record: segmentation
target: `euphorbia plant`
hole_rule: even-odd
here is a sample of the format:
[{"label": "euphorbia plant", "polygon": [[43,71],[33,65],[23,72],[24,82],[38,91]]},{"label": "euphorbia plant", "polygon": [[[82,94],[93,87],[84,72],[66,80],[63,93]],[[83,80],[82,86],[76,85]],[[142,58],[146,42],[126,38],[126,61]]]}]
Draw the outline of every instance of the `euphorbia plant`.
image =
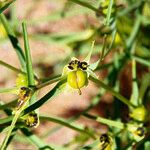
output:
[{"label": "euphorbia plant", "polygon": [[[137,41],[135,40],[142,20],[140,15],[137,17],[133,31],[120,31],[120,27],[116,27],[121,21],[120,16],[127,13],[135,7],[142,6],[143,2],[138,2],[135,6],[124,12],[117,13],[117,11],[121,5],[117,5],[113,0],[107,1],[98,8],[91,7],[87,2],[83,2],[80,0],[70,0],[94,11],[97,15],[103,19],[103,29],[108,29],[103,33],[100,58],[92,64],[90,60],[93,53],[94,45],[94,41],[92,44],[91,50],[88,49],[88,55],[84,59],[80,59],[76,56],[69,56],[69,60],[64,64],[62,72],[57,76],[47,80],[48,81],[42,81],[35,73],[33,68],[27,31],[26,23],[22,24],[22,30],[24,41],[24,50],[20,47],[18,40],[8,22],[6,18],[3,14],[0,17],[1,21],[16,52],[20,61],[20,69],[15,67],[0,60],[0,64],[16,72],[17,73],[16,86],[8,89],[0,89],[0,93],[9,92],[18,95],[18,99],[12,102],[7,104],[3,104],[1,107],[8,116],[4,119],[0,119],[0,124],[5,126],[1,129],[8,132],[1,146],[2,150],[7,148],[8,144],[12,138],[14,132],[20,130],[25,135],[40,149],[48,148],[49,149],[54,149],[45,143],[31,132],[30,128],[34,127],[37,128],[43,120],[54,122],[72,129],[82,134],[76,137],[76,141],[81,140],[84,144],[91,138],[94,143],[86,146],[80,146],[81,149],[91,148],[105,150],[117,149],[119,144],[117,140],[124,141],[121,137],[123,135],[127,140],[132,142],[127,143],[127,148],[131,149],[133,145],[146,139],[145,135],[150,131],[146,124],[149,120],[149,112],[144,103],[144,94],[149,85],[147,83],[140,86],[137,82],[136,69],[136,60],[146,65],[150,65],[147,61],[137,58],[134,53],[135,46]],[[39,108],[55,96],[66,91],[69,92],[78,92],[80,96],[82,93],[82,88],[86,88],[89,82],[95,83],[99,88],[103,88],[105,90],[100,90],[97,95],[88,107],[78,115],[68,120],[60,118],[40,115]],[[88,111],[99,103],[101,96],[105,94],[105,91],[113,95],[114,100],[118,105],[118,99],[122,103],[126,105],[129,111],[128,116],[130,117],[128,121],[123,122],[120,117],[116,118],[109,115],[105,118],[88,113]],[[117,88],[118,81],[117,80],[118,73],[126,63],[128,61],[132,61],[132,93],[129,99],[120,94],[119,90]],[[107,81],[102,81],[95,72],[95,71],[104,67],[102,62],[117,43],[115,40],[119,35],[120,46],[124,48],[114,52],[114,60],[107,66],[112,66],[108,71]],[[72,122],[81,115],[95,122],[106,124],[109,128],[107,133],[100,133],[95,129]],[[42,88],[56,82],[57,82],[55,86],[41,98],[37,101],[37,94]],[[100,30],[96,29],[87,39],[91,42],[95,37],[95,33]],[[122,113],[121,107],[117,108],[114,104],[113,108],[115,113],[119,108],[120,114]],[[12,110],[11,105],[12,103],[16,105]],[[110,80],[116,84],[109,85]],[[150,81],[148,76],[145,78]],[[126,40],[127,35],[130,37]],[[55,39],[59,38],[55,35]],[[60,148],[53,148],[55,149],[61,149]],[[27,135],[33,135],[30,137]]]}]

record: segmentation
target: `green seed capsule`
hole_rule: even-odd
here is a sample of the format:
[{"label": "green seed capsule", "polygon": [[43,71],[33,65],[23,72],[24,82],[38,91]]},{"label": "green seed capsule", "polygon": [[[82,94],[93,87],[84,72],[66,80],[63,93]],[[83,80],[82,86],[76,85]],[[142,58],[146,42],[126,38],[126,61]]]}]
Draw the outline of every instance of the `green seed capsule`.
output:
[{"label": "green seed capsule", "polygon": [[136,120],[141,122],[145,122],[148,118],[148,113],[147,109],[143,106],[139,106],[141,107],[138,107],[134,109],[133,110],[130,115],[130,117],[131,117]]},{"label": "green seed capsule", "polygon": [[81,69],[76,70],[78,71],[72,71],[68,73],[67,82],[69,85],[70,86],[75,89],[77,89],[81,88],[86,85],[87,85],[88,81],[87,77],[87,73],[86,72],[81,70]]}]

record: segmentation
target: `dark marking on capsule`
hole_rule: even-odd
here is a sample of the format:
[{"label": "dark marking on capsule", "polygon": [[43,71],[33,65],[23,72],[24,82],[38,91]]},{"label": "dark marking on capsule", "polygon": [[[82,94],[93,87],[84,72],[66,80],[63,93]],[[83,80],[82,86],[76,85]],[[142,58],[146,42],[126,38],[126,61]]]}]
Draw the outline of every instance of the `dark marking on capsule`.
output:
[{"label": "dark marking on capsule", "polygon": [[88,63],[86,62],[80,62],[79,67],[80,68],[83,70],[86,70],[88,66]]},{"label": "dark marking on capsule", "polygon": [[100,137],[100,142],[109,142],[109,138],[107,134],[102,134]]},{"label": "dark marking on capsule", "polygon": [[137,135],[141,137],[144,136],[145,132],[144,128],[140,127],[138,127],[137,130]]},{"label": "dark marking on capsule", "polygon": [[68,65],[68,68],[71,70],[75,69],[70,65]]},{"label": "dark marking on capsule", "polygon": [[69,63],[68,67],[71,71],[72,70],[78,69],[80,62],[79,60],[73,60]]}]

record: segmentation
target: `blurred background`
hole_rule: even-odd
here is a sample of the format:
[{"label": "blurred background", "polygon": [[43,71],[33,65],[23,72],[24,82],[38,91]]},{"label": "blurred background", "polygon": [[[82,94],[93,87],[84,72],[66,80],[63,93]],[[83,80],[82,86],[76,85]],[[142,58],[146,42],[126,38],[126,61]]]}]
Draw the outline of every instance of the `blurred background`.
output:
[{"label": "blurred background", "polygon": [[[89,0],[85,1],[97,9],[102,10],[97,13],[91,9],[77,4],[71,1],[63,0],[17,0],[4,12],[20,42],[21,47],[24,48],[23,41],[21,24],[23,20],[26,20],[29,37],[29,41],[31,52],[34,70],[37,76],[41,79],[46,79],[62,73],[63,67],[70,61],[72,57],[76,57],[81,60],[87,55],[91,47],[92,41],[95,40],[94,52],[92,56],[91,63],[99,59],[103,44],[103,39],[105,32],[110,35],[107,39],[108,46],[112,40],[113,30],[117,31],[116,37],[109,53],[105,58],[96,72],[100,80],[106,81],[111,86],[116,88],[123,95],[127,98],[129,98],[131,94],[132,77],[131,74],[131,61],[129,58],[125,63],[119,61],[122,57],[126,49],[126,44],[133,30],[137,18],[136,14],[138,10],[146,19],[138,29],[136,35],[136,44],[134,48],[134,56],[150,61],[150,42],[149,38],[150,28],[150,21],[147,20],[150,18],[150,6],[149,2],[145,2],[138,5],[137,1],[133,2],[119,0],[115,1],[115,5],[112,13],[111,28],[105,28],[104,24],[106,16],[105,12],[108,4],[100,9],[100,0]],[[105,92],[102,96],[98,96],[100,89],[93,83],[89,82],[88,86],[82,89],[82,95],[78,95],[78,92],[64,92],[45,104],[40,109],[40,115],[46,115],[60,117],[67,119],[78,114],[88,107],[95,98],[99,100],[98,104],[89,110],[89,113],[106,117],[110,114],[114,114],[114,98],[109,92]],[[90,143],[92,141],[73,130],[54,123],[45,121],[40,123],[39,127],[31,130],[49,145],[64,145],[71,150],[72,149],[77,149],[83,145]],[[20,68],[18,59],[5,31],[4,28],[0,21],[0,59],[18,68]],[[0,65],[0,88],[6,88],[15,86],[15,82],[17,77],[16,73]],[[75,122],[94,129],[99,134],[107,132],[107,126],[92,121],[82,116],[80,116]],[[15,136],[13,141],[9,147],[10,150],[14,149],[37,149],[27,141],[20,131],[19,136]],[[149,65],[140,64],[140,60],[137,64],[138,79],[142,82],[144,75],[150,71]],[[0,94],[0,101],[7,102],[14,100],[17,96],[10,94]],[[56,84],[53,84],[42,89],[38,94],[38,99],[45,95]],[[128,111],[124,105],[121,105],[121,113],[122,119],[124,122],[128,118],[127,113]],[[124,11],[131,5],[136,4],[135,8],[126,13]],[[0,135],[0,142],[4,137],[4,133]],[[4,117],[0,111],[0,116]],[[118,13],[121,17],[117,18]]]}]

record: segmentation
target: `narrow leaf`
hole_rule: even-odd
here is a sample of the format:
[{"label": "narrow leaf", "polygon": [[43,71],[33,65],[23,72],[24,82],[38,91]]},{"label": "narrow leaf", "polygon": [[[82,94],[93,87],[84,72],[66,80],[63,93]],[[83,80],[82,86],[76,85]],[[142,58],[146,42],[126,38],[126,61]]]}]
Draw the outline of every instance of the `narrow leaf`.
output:
[{"label": "narrow leaf", "polygon": [[8,8],[10,4],[11,4],[16,0],[7,0],[3,1],[0,1],[0,14],[6,9]]},{"label": "narrow leaf", "polygon": [[15,49],[18,56],[19,60],[21,64],[22,69],[25,71],[26,70],[25,57],[22,49],[19,44],[19,42],[12,29],[12,28],[8,22],[4,14],[0,14],[0,19],[2,23],[3,24],[9,38],[14,49]]},{"label": "narrow leaf", "polygon": [[23,31],[24,43],[24,44],[26,59],[26,67],[28,79],[28,86],[30,87],[31,85],[31,87],[35,86],[34,75],[33,70],[31,57],[29,44],[27,32],[26,24],[24,21],[22,24]]},{"label": "narrow leaf", "polygon": [[92,44],[91,49],[88,54],[86,58],[83,60],[88,63],[89,63],[89,62],[91,58],[94,47],[95,41],[93,41]]}]

